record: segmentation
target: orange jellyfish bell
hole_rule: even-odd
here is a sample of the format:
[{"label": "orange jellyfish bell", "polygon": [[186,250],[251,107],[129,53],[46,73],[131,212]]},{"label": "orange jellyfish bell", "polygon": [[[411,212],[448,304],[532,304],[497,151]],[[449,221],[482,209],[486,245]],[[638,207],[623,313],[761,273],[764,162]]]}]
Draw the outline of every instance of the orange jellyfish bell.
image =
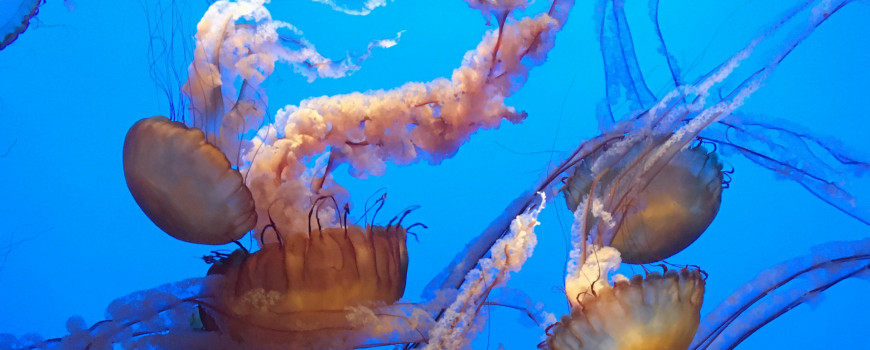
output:
[{"label": "orange jellyfish bell", "polygon": [[668,350],[687,349],[691,343],[700,323],[700,309],[702,305],[705,283],[702,272],[696,269],[683,269],[679,272],[671,270],[664,274],[650,273],[645,277],[636,275],[627,281],[623,280],[596,290],[596,293],[586,293],[578,297],[580,305],[573,307],[569,315],[565,315],[546,341],[547,348],[553,350],[611,349],[618,350]]},{"label": "orange jellyfish bell", "polygon": [[258,347],[280,344],[285,348],[351,348],[359,342],[376,334],[376,330],[354,322],[353,307],[375,308],[379,305],[389,305],[400,299],[405,289],[408,261],[405,229],[395,224],[388,227],[347,225],[342,227],[315,229],[306,234],[283,235],[279,242],[267,244],[251,255],[241,249],[212,266],[208,275],[224,275],[213,291],[216,298],[215,303],[201,310],[200,316],[207,330],[226,332],[247,346]]},{"label": "orange jellyfish bell", "polygon": [[[683,250],[696,240],[712,222],[718,212],[720,204],[723,179],[722,166],[715,153],[708,153],[701,145],[681,150],[636,193],[632,207],[617,209],[626,211],[610,244],[619,251],[624,262],[635,264],[643,264],[665,259]],[[573,175],[567,179],[563,191],[569,208],[574,211],[589,192],[596,176],[592,173],[590,161],[603,154],[599,151],[576,166]],[[602,175],[596,186],[604,194],[616,192],[613,187],[624,188],[635,184],[636,178],[623,174],[626,168],[637,161],[638,156],[649,154],[640,149],[641,143],[633,149],[619,162]]]},{"label": "orange jellyfish bell", "polygon": [[205,141],[203,132],[161,116],[139,120],[128,130],[123,149],[123,165],[127,185],[136,202],[147,216],[161,229],[177,239],[192,243],[217,245],[226,244],[239,239],[255,226],[256,220],[253,198],[240,173],[232,168],[226,156],[216,147]]}]

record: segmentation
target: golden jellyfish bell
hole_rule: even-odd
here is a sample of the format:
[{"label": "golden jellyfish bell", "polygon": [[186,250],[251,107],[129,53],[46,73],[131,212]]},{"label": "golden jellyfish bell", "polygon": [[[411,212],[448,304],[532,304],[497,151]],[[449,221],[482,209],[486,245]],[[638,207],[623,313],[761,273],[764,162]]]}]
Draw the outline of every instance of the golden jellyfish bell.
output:
[{"label": "golden jellyfish bell", "polygon": [[635,275],[629,280],[618,281],[612,286],[597,289],[595,294],[589,293],[579,296],[580,306],[573,307],[569,315],[565,315],[546,341],[547,348],[554,350],[610,349],[619,350],[668,350],[687,349],[691,343],[699,325],[705,282],[701,271],[694,269],[683,269],[678,272],[673,270],[667,271],[664,275],[654,272],[645,276]]},{"label": "golden jellyfish bell", "polygon": [[140,120],[131,127],[126,136],[123,151],[123,165],[127,185],[136,202],[147,216],[159,227],[174,238],[192,243],[217,245],[226,244],[239,239],[255,226],[256,220],[253,198],[249,190],[244,184],[241,174],[231,166],[225,155],[216,147],[205,141],[203,132],[160,116]]},{"label": "golden jellyfish bell", "polygon": [[[681,150],[662,168],[649,181],[635,196],[640,209],[627,208],[610,245],[619,251],[624,262],[635,264],[649,263],[665,259],[683,250],[696,240],[712,222],[719,210],[723,180],[722,167],[715,153],[709,153],[702,147],[698,146]],[[567,179],[563,192],[569,208],[574,211],[589,192],[594,180],[589,161],[585,161],[576,166],[573,175]],[[631,186],[636,178],[621,176],[627,164],[634,161],[636,155],[641,153],[637,146],[623,159],[602,176],[597,185],[603,193],[609,193],[613,186]]]},{"label": "golden jellyfish bell", "polygon": [[[252,346],[275,341],[302,347],[322,347],[333,338],[353,343],[354,334],[366,338],[351,320],[349,308],[358,306],[369,307],[394,303],[403,295],[407,275],[408,257],[406,246],[406,230],[398,226],[385,227],[349,225],[345,227],[314,229],[308,234],[282,235],[280,242],[267,244],[251,255],[240,250],[214,265],[208,273],[223,275],[223,279],[215,288],[216,303],[199,314],[208,329],[225,331]],[[347,334],[317,337],[312,334],[335,332],[342,330],[353,333]]]}]

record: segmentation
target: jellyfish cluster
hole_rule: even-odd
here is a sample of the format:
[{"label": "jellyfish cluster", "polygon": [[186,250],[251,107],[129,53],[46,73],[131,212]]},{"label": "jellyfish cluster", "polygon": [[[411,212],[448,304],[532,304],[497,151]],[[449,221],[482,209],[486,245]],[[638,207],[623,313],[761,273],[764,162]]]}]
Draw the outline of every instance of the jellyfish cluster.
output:
[{"label": "jellyfish cluster", "polygon": [[[680,63],[667,51],[658,21],[658,0],[649,1],[650,16],[671,80],[666,90],[655,93],[646,85],[622,1],[597,0],[595,19],[605,71],[606,97],[596,114],[600,133],[583,141],[507,207],[426,285],[423,300],[405,294],[413,259],[408,247],[428,225],[413,219],[419,208],[411,203],[396,215],[382,213],[388,194],[379,191],[360,209],[351,200],[369,194],[353,193],[345,182],[383,175],[392,167],[424,162],[434,165],[451,158],[478,132],[536,117],[508,104],[555,47],[575,5],[571,0],[552,0],[543,7],[524,0],[467,0],[468,6],[490,20],[492,26],[449,77],[405,84],[395,88],[310,98],[276,109],[266,83],[282,64],[309,80],[342,78],[361,70],[374,50],[388,54],[400,36],[371,41],[364,52],[333,60],[322,54],[291,24],[273,18],[268,0],[219,0],[212,3],[197,25],[185,83],[178,88],[185,110],[139,120],[128,129],[122,148],[124,177],[131,196],[154,225],[173,238],[194,245],[231,246],[232,251],[214,250],[202,258],[209,266],[207,273],[119,298],[108,307],[105,320],[89,325],[71,318],[66,336],[55,338],[0,336],[0,349],[218,348],[227,349],[345,349],[379,347],[443,349],[467,349],[490,320],[489,308],[495,305],[520,310],[537,325],[544,349],[730,349],[787,311],[850,277],[866,277],[870,266],[870,240],[829,244],[759,274],[706,316],[701,316],[709,274],[701,266],[672,264],[665,261],[691,246],[708,230],[725,202],[734,171],[726,166],[728,157],[742,157],[801,186],[825,203],[860,222],[870,224],[870,214],[853,193],[846,180],[862,176],[870,164],[819,137],[739,113],[740,109],[801,43],[827,21],[853,6],[851,0],[807,1],[794,5],[725,61],[697,77],[683,76]],[[535,229],[546,224],[543,212],[560,210],[573,220],[560,288],[568,308],[561,317],[519,297],[501,301],[512,276],[521,275],[540,240]],[[332,10],[364,16],[387,3],[368,2],[361,10],[327,0]],[[352,180],[335,173],[346,168]]]}]

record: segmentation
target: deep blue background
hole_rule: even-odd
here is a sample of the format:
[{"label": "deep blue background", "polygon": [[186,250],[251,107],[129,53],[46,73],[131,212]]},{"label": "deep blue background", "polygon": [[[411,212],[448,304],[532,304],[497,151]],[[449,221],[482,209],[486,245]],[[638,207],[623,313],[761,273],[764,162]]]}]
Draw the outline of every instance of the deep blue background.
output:
[{"label": "deep blue background", "polygon": [[[0,55],[0,333],[62,335],[67,317],[81,314],[89,324],[101,320],[105,306],[113,299],[141,289],[204,274],[207,267],[198,257],[214,248],[175,241],[156,228],[141,212],[126,189],[121,168],[121,146],[127,128],[140,118],[169,113],[166,101],[149,77],[147,14],[140,1],[78,2],[73,12],[56,0],[43,5],[36,24]],[[411,259],[406,299],[417,301],[423,286],[475,235],[483,230],[517,194],[533,185],[550,164],[597,131],[594,114],[604,92],[602,64],[594,30],[593,5],[578,2],[547,63],[533,70],[525,87],[508,102],[530,114],[525,123],[477,133],[455,157],[435,166],[426,164],[389,168],[386,176],[366,179],[341,178],[358,206],[378,188],[387,187],[390,197],[384,212],[392,213],[414,203],[423,206],[412,217],[430,226],[420,234],[420,243],[409,241]],[[399,46],[378,51],[350,78],[309,83],[285,68],[270,79],[270,110],[312,96],[397,87],[407,81],[426,81],[449,74],[488,28],[482,15],[460,1],[424,1],[398,0],[362,18],[332,12],[325,5],[298,1],[270,5],[274,18],[294,23],[326,55],[339,58],[348,50],[362,50],[370,40],[391,37],[404,30]],[[772,174],[738,157],[726,160],[737,169],[730,189],[724,192],[721,212],[709,230],[694,245],[670,261],[701,265],[709,274],[703,314],[767,266],[807,252],[810,246],[829,241],[868,237],[869,228],[829,207],[792,182],[776,180]],[[820,134],[833,136],[866,157],[869,144],[867,119],[870,108],[870,4],[860,2],[848,6],[822,26],[785,61],[741,110],[796,122]],[[661,23],[665,39],[689,77],[704,73],[741,48],[786,7],[769,1],[663,1]],[[870,284],[851,279],[829,290],[820,304],[800,306],[752,336],[741,348],[861,348],[866,346],[866,327],[870,324]],[[512,277],[510,287],[522,289],[558,316],[568,310],[561,291],[570,216],[560,199],[542,215],[537,251],[521,272]],[[507,349],[527,349],[538,342],[541,333],[513,309],[493,309],[489,325],[478,337],[475,349],[504,343]],[[667,68],[652,46],[643,44],[651,32],[644,5],[627,12],[638,43],[638,56],[655,93],[665,92]],[[205,9],[204,1],[182,6],[186,13],[179,22],[191,31]],[[548,5],[541,2],[529,10],[538,11]]]}]

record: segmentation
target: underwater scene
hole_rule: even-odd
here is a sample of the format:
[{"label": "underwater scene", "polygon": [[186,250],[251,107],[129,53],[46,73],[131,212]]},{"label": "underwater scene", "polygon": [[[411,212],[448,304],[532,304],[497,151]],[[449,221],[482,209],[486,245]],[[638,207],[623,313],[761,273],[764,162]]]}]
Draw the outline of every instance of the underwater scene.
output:
[{"label": "underwater scene", "polygon": [[748,1],[309,0],[148,0],[111,2],[8,0],[0,4],[0,324],[0,349],[775,349],[864,348],[870,319],[870,180],[870,124],[864,120],[870,107],[870,2],[854,0]]}]

